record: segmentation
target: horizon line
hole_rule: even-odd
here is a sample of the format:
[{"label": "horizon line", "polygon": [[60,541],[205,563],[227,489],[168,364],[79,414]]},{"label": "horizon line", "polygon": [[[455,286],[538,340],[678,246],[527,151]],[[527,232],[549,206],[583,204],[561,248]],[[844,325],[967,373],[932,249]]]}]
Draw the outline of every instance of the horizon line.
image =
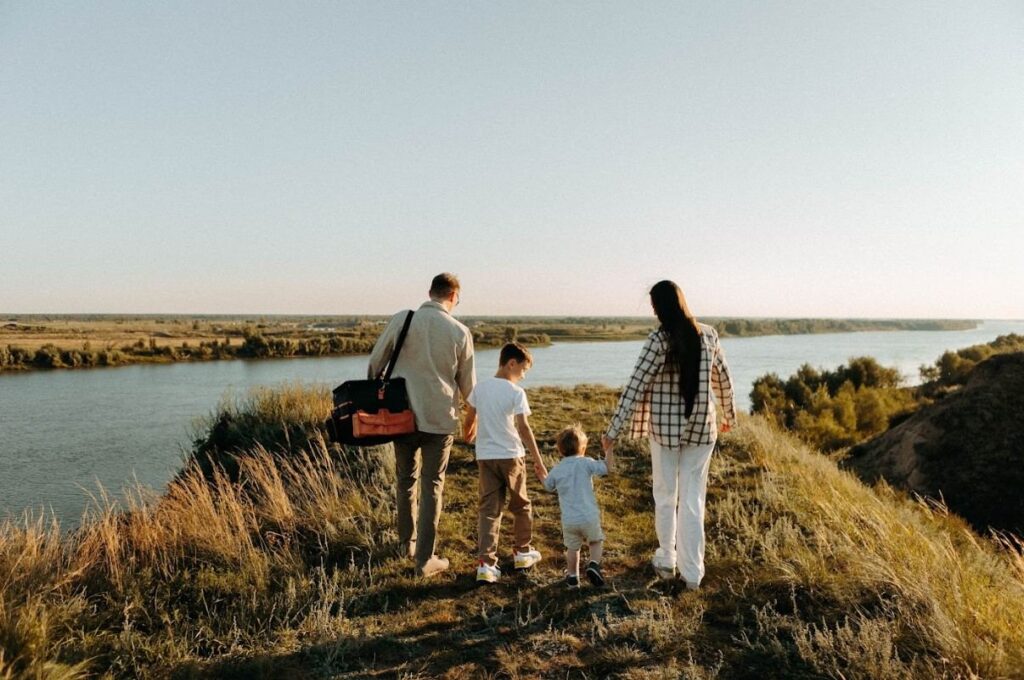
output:
[{"label": "horizon line", "polygon": [[[284,318],[357,317],[372,318],[389,318],[398,312],[376,313],[310,313],[256,312],[225,312],[211,313],[171,312],[10,312],[0,311],[0,320],[12,320],[7,317],[100,317],[201,318],[271,317]],[[822,316],[800,315],[794,316],[772,315],[729,315],[707,314],[696,318],[731,320],[810,320],[905,321],[1017,321],[1024,322],[1024,318],[1004,317],[947,317],[925,316]],[[545,319],[652,319],[655,315],[545,314],[471,314],[459,315],[452,313],[453,317],[470,319],[493,318],[513,319],[518,318]]]}]

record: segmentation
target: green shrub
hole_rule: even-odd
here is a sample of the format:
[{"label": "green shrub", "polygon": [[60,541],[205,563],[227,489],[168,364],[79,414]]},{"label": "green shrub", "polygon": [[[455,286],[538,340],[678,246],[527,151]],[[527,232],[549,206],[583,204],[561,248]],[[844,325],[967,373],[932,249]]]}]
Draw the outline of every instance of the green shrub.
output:
[{"label": "green shrub", "polygon": [[872,357],[857,357],[831,371],[819,370],[805,363],[785,383],[775,374],[766,374],[756,380],[750,395],[753,413],[764,414],[778,426],[791,430],[813,445],[825,451],[832,451],[850,446],[878,434],[887,429],[892,419],[916,407],[917,400],[913,391],[899,387],[900,377],[898,369],[883,367]]},{"label": "green shrub", "polygon": [[934,393],[942,388],[965,384],[971,372],[977,364],[994,355],[1007,353],[1024,351],[1024,336],[1016,334],[1001,335],[990,343],[972,346],[955,351],[947,351],[930,366],[923,366],[919,369],[922,377],[928,384],[928,391]]},{"label": "green shrub", "polygon": [[38,349],[33,358],[33,365],[44,368],[58,368],[64,366],[61,356],[61,350],[52,344],[48,344]]}]

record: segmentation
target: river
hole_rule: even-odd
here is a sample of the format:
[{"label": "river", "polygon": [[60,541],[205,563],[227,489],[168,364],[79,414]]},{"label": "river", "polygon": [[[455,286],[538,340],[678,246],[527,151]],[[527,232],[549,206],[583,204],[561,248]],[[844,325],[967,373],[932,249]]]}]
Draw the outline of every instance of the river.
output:
[{"label": "river", "polygon": [[[26,509],[49,509],[66,524],[75,525],[88,500],[101,486],[114,493],[134,481],[159,490],[179,467],[196,419],[210,413],[225,395],[243,393],[250,387],[293,381],[333,385],[365,374],[366,356],[245,361],[241,360],[0,374],[0,516],[21,514]],[[1004,333],[1024,333],[1024,322],[988,321],[969,331],[899,331],[729,338],[722,341],[737,387],[738,406],[747,410],[752,380],[770,370],[785,378],[804,362],[832,369],[854,356],[872,355],[885,365],[898,367],[909,384],[918,381],[917,367],[935,361],[943,351],[989,341]],[[563,343],[533,350],[535,362],[523,386],[591,384],[623,385],[643,344],[639,341]],[[487,375],[497,366],[497,350],[480,350],[477,356],[478,375]]]}]

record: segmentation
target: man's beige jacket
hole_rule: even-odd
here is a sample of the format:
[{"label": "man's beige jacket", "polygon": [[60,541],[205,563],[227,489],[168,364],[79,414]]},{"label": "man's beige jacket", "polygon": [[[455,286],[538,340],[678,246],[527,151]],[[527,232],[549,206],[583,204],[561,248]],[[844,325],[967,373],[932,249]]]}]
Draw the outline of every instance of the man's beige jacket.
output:
[{"label": "man's beige jacket", "polygon": [[[415,312],[404,344],[392,376],[405,378],[411,406],[418,431],[437,434],[453,434],[459,428],[460,394],[463,400],[472,392],[476,382],[472,335],[467,327],[452,317],[439,302],[427,301]],[[369,377],[375,377],[383,370],[390,357],[408,313],[407,309],[393,316],[378,339],[370,356]]]}]

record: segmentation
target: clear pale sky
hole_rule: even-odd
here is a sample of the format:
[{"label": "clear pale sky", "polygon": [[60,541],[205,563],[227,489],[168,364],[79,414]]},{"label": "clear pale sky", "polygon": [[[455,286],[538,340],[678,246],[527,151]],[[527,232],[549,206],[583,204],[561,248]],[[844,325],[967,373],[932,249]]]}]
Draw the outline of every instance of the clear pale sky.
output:
[{"label": "clear pale sky", "polygon": [[462,314],[648,315],[646,289],[662,277],[681,283],[697,315],[1024,318],[1024,3],[1004,2],[423,3],[333,2],[23,2],[0,2],[0,312],[385,313],[417,304],[435,272],[455,271],[463,281]]}]

